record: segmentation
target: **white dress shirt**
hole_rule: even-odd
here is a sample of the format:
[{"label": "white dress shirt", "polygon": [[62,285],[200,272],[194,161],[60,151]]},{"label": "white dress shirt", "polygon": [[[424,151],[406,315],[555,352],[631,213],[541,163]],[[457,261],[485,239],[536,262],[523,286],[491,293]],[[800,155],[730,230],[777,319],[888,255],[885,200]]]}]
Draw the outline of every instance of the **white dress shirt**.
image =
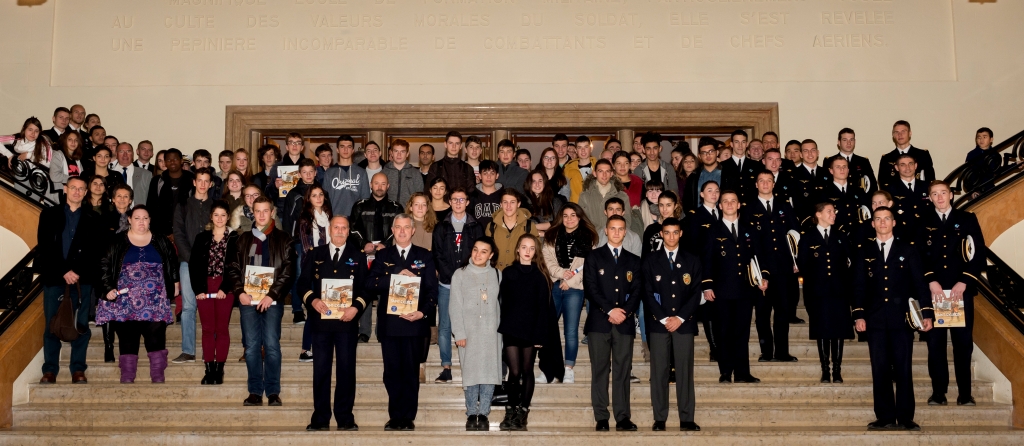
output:
[{"label": "white dress shirt", "polygon": [[883,261],[887,260],[887,257],[892,245],[896,238],[891,238],[884,241],[876,239],[876,245],[882,250],[882,243],[885,243],[884,248],[883,257]]}]

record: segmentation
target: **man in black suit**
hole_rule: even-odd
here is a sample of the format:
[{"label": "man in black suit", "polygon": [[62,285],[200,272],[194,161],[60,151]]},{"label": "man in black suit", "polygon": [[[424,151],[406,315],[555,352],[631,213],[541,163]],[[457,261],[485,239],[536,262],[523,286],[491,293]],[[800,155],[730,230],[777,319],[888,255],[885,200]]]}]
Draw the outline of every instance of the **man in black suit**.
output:
[{"label": "man in black suit", "polygon": [[71,345],[70,368],[73,384],[88,383],[85,375],[87,350],[91,335],[88,329],[88,317],[92,283],[97,277],[97,253],[106,247],[97,246],[96,241],[101,234],[103,225],[99,216],[83,205],[88,190],[85,180],[80,177],[70,177],[64,188],[66,199],[65,203],[45,209],[40,213],[34,269],[39,272],[43,287],[45,329],[43,334],[44,360],[40,384],[54,384],[59,370],[61,340],[50,332],[50,321],[58,311],[60,300],[66,289],[71,291],[65,298],[71,299],[78,316],[76,322],[80,329],[85,329]]},{"label": "man in black suit", "polygon": [[843,128],[839,133],[839,138],[838,143],[839,153],[826,159],[824,163],[826,167],[830,166],[833,159],[842,158],[847,160],[849,169],[848,179],[854,185],[859,187],[869,196],[878,190],[878,186],[873,169],[868,159],[854,153],[856,143],[855,134],[853,130],[849,128]]},{"label": "man in black suit", "polygon": [[895,215],[900,228],[896,231],[905,234],[917,234],[920,229],[922,216],[934,206],[929,202],[928,187],[928,182],[921,180],[914,175],[917,166],[913,157],[909,155],[900,155],[897,164],[897,168],[900,173],[898,181],[890,182],[884,189],[893,197]]},{"label": "man in black suit", "polygon": [[[867,332],[872,372],[875,421],[867,425],[870,430],[920,430],[920,426],[913,421],[915,409],[912,372],[913,342],[913,330],[909,325],[908,298],[917,298],[922,310],[922,331],[927,332],[932,328],[933,313],[929,291],[924,278],[925,271],[918,252],[911,243],[893,236],[894,214],[890,208],[880,207],[874,210],[872,224],[876,232],[856,261],[854,271],[854,303],[853,316],[857,332]],[[894,380],[896,392],[894,396],[893,387]]]},{"label": "man in black suit", "polygon": [[154,149],[152,143],[148,140],[139,141],[136,151],[137,159],[133,163],[134,166],[142,168],[149,171],[150,173],[155,174],[156,166],[151,161],[154,154]]},{"label": "man in black suit", "polygon": [[757,175],[757,195],[750,205],[743,207],[742,215],[748,226],[757,235],[758,251],[762,253],[759,259],[763,266],[771,271],[773,285],[766,294],[756,295],[755,321],[761,350],[760,362],[796,362],[798,359],[789,354],[789,328],[790,320],[794,315],[794,308],[799,296],[797,273],[787,235],[789,231],[798,229],[798,224],[793,210],[788,203],[775,197],[773,193],[774,186],[773,175],[770,171],[765,171]]},{"label": "man in black suit", "polygon": [[962,300],[961,316],[965,322],[965,327],[933,330],[927,338],[929,351],[928,361],[933,390],[933,394],[928,400],[928,405],[945,405],[949,379],[947,352],[947,337],[952,337],[954,368],[959,393],[957,405],[976,405],[971,393],[971,359],[973,352],[973,299],[976,293],[976,286],[985,263],[985,241],[976,216],[971,212],[952,208],[952,193],[947,183],[936,180],[930,187],[930,198],[934,206],[934,212],[924,211],[921,221],[923,230],[919,233],[921,238],[916,245],[921,250],[932,301],[944,300],[944,290],[949,290],[950,296],[954,301]]},{"label": "man in black suit", "polygon": [[598,431],[609,431],[608,392],[609,368],[613,371],[612,390],[617,431],[634,431],[638,428],[630,419],[630,384],[631,364],[636,328],[635,315],[641,303],[640,257],[623,249],[623,244],[627,231],[625,219],[618,215],[612,215],[607,221],[604,229],[608,239],[607,244],[590,252],[584,264],[584,295],[590,306],[590,312],[584,327],[584,334],[589,337],[588,348],[592,367],[591,398]]},{"label": "man in black suit", "polygon": [[701,185],[709,181],[716,181],[722,190],[731,190],[737,187],[736,182],[739,174],[734,165],[730,164],[719,163],[717,146],[719,141],[710,137],[702,137],[698,144],[698,159],[701,165],[699,169],[691,174],[696,176],[696,181],[687,181],[683,195],[680,199],[680,203],[685,211],[696,209],[701,203],[699,194]]},{"label": "man in black suit", "polygon": [[56,149],[60,148],[60,136],[67,131],[70,120],[71,113],[70,110],[65,107],[59,107],[55,109],[52,119],[53,127],[42,132],[42,134],[46,136],[54,148]]},{"label": "man in black suit", "polygon": [[694,422],[695,398],[693,368],[694,342],[698,321],[694,316],[701,302],[702,267],[697,257],[679,248],[682,229],[681,221],[669,217],[662,224],[663,249],[648,257],[643,263],[645,315],[651,353],[651,397],[655,422],[652,430],[665,431],[665,421],[669,413],[668,399],[670,367],[675,366],[677,408],[680,421],[680,431],[699,431],[700,427]]},{"label": "man in black suit", "polygon": [[732,165],[727,170],[735,173],[735,187],[740,196],[740,201],[742,205],[746,206],[753,200],[757,194],[756,185],[756,178],[758,173],[764,170],[764,165],[747,157],[746,152],[748,140],[748,136],[746,132],[742,130],[734,130],[730,136],[732,151],[732,156],[721,163],[724,165]]},{"label": "man in black suit", "polygon": [[827,161],[826,166],[829,170],[831,181],[824,183],[819,193],[817,201],[831,203],[834,207],[836,215],[834,226],[853,240],[860,222],[860,206],[867,206],[870,202],[870,194],[865,193],[857,182],[851,180],[849,163],[845,157],[833,157]]},{"label": "man in black suit", "polygon": [[421,278],[418,294],[417,310],[403,315],[388,314],[390,304],[384,299],[378,307],[378,337],[381,344],[384,366],[383,378],[389,397],[388,408],[390,419],[385,426],[385,430],[415,430],[414,420],[417,413],[419,385],[419,366],[424,346],[424,337],[429,336],[429,326],[423,316],[436,310],[438,284],[433,257],[429,250],[413,245],[411,240],[414,232],[413,219],[409,214],[402,213],[394,217],[392,228],[394,245],[378,251],[367,278],[366,292],[388,297],[392,275],[398,275]]},{"label": "man in black suit", "polygon": [[898,172],[897,163],[900,156],[906,154],[911,156],[916,162],[917,167],[913,175],[928,183],[936,179],[932,159],[928,151],[913,146],[910,142],[912,135],[910,125],[907,121],[901,120],[893,124],[892,137],[896,145],[893,150],[884,155],[881,159],[878,171],[878,178],[879,188],[886,190],[889,185],[897,180],[897,176],[902,174]]},{"label": "man in black suit", "polygon": [[816,142],[810,139],[805,139],[801,144],[802,163],[794,168],[792,176],[794,186],[792,196],[794,209],[797,215],[799,223],[803,225],[814,213],[815,200],[822,186],[829,178],[827,170],[817,164],[819,152]]},{"label": "man in black suit", "polygon": [[[358,315],[367,309],[368,300],[364,289],[367,273],[366,257],[357,245],[347,243],[350,227],[346,216],[334,216],[330,222],[330,243],[315,248],[304,256],[298,290],[306,307],[311,333],[313,350],[317,353],[313,359],[313,373],[314,411],[307,430],[328,430],[332,412],[331,399],[331,373],[334,362],[333,355],[337,353],[336,385],[333,410],[338,430],[358,430],[352,411],[355,397],[356,385],[356,365],[358,338]],[[325,294],[323,288],[323,279],[351,279],[351,286],[348,292],[348,307],[341,309],[328,307],[324,300],[333,290]]]},{"label": "man in black suit", "polygon": [[717,317],[714,325],[716,343],[721,354],[717,359],[721,375],[719,382],[756,383],[761,381],[750,374],[749,357],[749,336],[753,301],[755,297],[763,296],[768,286],[768,271],[761,266],[762,281],[758,284],[754,280],[755,271],[750,270],[751,261],[758,253],[757,233],[751,230],[750,223],[740,222],[738,195],[732,191],[723,191],[720,200],[722,218],[720,223],[711,226],[704,249],[702,261],[703,275],[702,286],[706,300],[715,302]]}]

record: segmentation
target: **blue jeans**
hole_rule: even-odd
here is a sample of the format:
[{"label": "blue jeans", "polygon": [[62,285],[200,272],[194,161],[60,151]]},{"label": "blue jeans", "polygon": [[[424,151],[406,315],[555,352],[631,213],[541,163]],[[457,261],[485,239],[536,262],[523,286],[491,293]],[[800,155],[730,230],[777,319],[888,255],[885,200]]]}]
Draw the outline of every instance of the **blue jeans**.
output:
[{"label": "blue jeans", "polygon": [[569,288],[571,289],[563,291],[560,287],[561,279],[553,284],[552,291],[552,295],[555,306],[557,317],[563,319],[563,323],[565,344],[565,365],[570,367],[575,365],[578,351],[578,338],[579,326],[584,300],[584,294],[583,290]]},{"label": "blue jeans", "polygon": [[[182,340],[182,352],[191,355],[195,355],[196,351],[196,327],[197,305],[196,294],[192,287],[190,280],[189,268],[187,262],[181,262],[179,271],[180,283],[180,294],[182,298],[181,324]],[[209,290],[200,290],[200,292],[206,293]]]},{"label": "blue jeans", "polygon": [[491,400],[493,396],[495,385],[491,384],[482,384],[472,386],[464,387],[467,411],[465,415],[469,416],[478,415],[489,416],[491,407]]},{"label": "blue jeans", "polygon": [[[58,300],[65,290],[65,286],[45,286],[43,292],[43,299],[45,321],[44,340],[44,363],[42,367],[42,372],[57,375],[59,371],[60,352],[62,347],[60,339],[50,333],[50,321],[58,311],[60,302]],[[71,343],[70,372],[84,372],[87,368],[86,361],[88,344],[91,337],[91,330],[87,329]],[[73,309],[78,310],[76,322],[79,327],[88,327],[89,312],[87,308],[83,309],[83,304],[91,305],[91,285],[81,284],[81,295],[78,295],[78,288],[74,286],[70,287]]]},{"label": "blue jeans", "polygon": [[642,342],[648,342],[647,336],[643,306],[642,303],[638,309],[637,314],[639,326]]},{"label": "blue jeans", "polygon": [[449,313],[450,289],[439,285],[438,290],[438,317],[437,321],[438,333],[438,344],[441,363],[443,367],[450,367],[452,364],[452,336],[451,321]]},{"label": "blue jeans", "polygon": [[[302,298],[298,293],[298,280],[294,280],[291,291],[292,313],[302,313],[304,309]],[[302,260],[304,256],[304,251],[301,242],[299,242],[294,244],[294,248],[297,254],[295,265],[295,272],[293,277],[297,278],[300,277]],[[304,340],[307,339],[304,331]]]},{"label": "blue jeans", "polygon": [[[283,304],[272,305],[264,312],[260,313],[252,305],[242,305],[240,309],[240,317],[245,346],[245,356],[248,375],[248,390],[250,394],[263,395],[271,395],[280,393],[281,362],[282,358],[280,345],[281,329],[281,323],[283,315]],[[265,359],[261,354],[261,350],[265,350]]]}]

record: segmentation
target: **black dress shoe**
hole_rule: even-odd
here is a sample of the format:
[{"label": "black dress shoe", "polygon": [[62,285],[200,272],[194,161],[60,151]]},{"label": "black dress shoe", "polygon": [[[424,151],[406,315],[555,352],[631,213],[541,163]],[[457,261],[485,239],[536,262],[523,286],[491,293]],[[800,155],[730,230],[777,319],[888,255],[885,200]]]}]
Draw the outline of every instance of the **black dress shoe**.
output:
[{"label": "black dress shoe", "polygon": [[665,421],[655,421],[652,427],[652,431],[665,431],[666,429]]},{"label": "black dress shoe", "polygon": [[920,431],[922,426],[913,421],[907,421],[899,424],[899,428],[902,430],[915,431]]},{"label": "black dress shoe", "polygon": [[400,420],[392,419],[394,420],[390,420],[385,424],[384,429],[386,431],[397,431],[401,429],[401,424],[402,424]]},{"label": "black dress shoe", "polygon": [[243,405],[246,406],[263,406],[262,396],[254,394],[250,394],[249,397],[244,400]]},{"label": "black dress shoe", "polygon": [[471,415],[467,417],[467,421],[465,427],[467,431],[473,431],[477,430],[478,422],[478,415]]},{"label": "black dress shoe", "polygon": [[761,380],[755,377],[751,376],[748,375],[748,376],[740,378],[736,378],[733,382],[740,383],[759,383],[762,381]]},{"label": "black dress shoe", "polygon": [[306,426],[306,430],[309,431],[329,431],[330,429],[329,425],[318,425],[310,424]]},{"label": "black dress shoe", "polygon": [[596,422],[595,431],[602,432],[606,432],[610,430],[609,421],[607,420],[601,420]]},{"label": "black dress shoe", "polygon": [[763,354],[758,356],[758,362],[771,362],[772,360],[771,356],[767,356]]},{"label": "black dress shoe", "polygon": [[805,320],[798,317],[795,317],[791,318],[789,323],[792,324],[802,324],[806,323]]},{"label": "black dress shoe", "polygon": [[835,383],[843,383],[844,381],[840,371],[836,370],[833,370],[832,377],[832,382]]},{"label": "black dress shoe", "polygon": [[960,406],[976,406],[976,402],[974,398],[971,396],[967,396],[966,398],[960,397],[957,398],[957,405]]},{"label": "black dress shoe", "polygon": [[867,425],[868,430],[896,430],[899,426],[894,422],[885,421],[877,420],[872,422]]},{"label": "black dress shoe", "polygon": [[489,431],[489,421],[487,416],[482,415],[478,415],[477,420],[476,431]]},{"label": "black dress shoe", "polygon": [[784,356],[778,356],[775,358],[775,362],[798,362],[798,358],[795,357],[791,355],[788,355]]},{"label": "black dress shoe", "polygon": [[272,395],[268,395],[268,406],[282,406],[283,404],[278,394],[270,394]]},{"label": "black dress shoe", "polygon": [[732,383],[731,377],[730,375],[722,374],[724,375],[720,375],[719,383]]},{"label": "black dress shoe", "polygon": [[400,429],[400,430],[407,431],[411,431],[415,430],[415,425],[413,421],[411,420],[405,420],[402,425]]},{"label": "black dress shoe", "polygon": [[937,394],[933,394],[927,399],[927,404],[931,406],[935,406],[940,405],[944,406],[948,404],[947,398],[943,395]]},{"label": "black dress shoe", "polygon": [[337,428],[338,431],[358,431],[359,429],[358,425],[357,424],[353,422],[353,423],[343,425],[339,425]]},{"label": "black dress shoe", "polygon": [[821,383],[831,383],[829,371],[827,370],[823,370],[821,375],[820,382]]},{"label": "black dress shoe", "polygon": [[700,426],[693,422],[681,422],[680,426],[680,430],[683,431],[699,431],[701,430]]},{"label": "black dress shoe", "polygon": [[638,426],[629,419],[625,419],[616,423],[616,431],[637,431]]},{"label": "black dress shoe", "polygon": [[709,362],[717,362],[716,358],[714,354],[709,354]]},{"label": "black dress shoe", "polygon": [[369,340],[369,336],[365,334],[360,334],[358,338],[358,342],[361,343],[367,343]]}]

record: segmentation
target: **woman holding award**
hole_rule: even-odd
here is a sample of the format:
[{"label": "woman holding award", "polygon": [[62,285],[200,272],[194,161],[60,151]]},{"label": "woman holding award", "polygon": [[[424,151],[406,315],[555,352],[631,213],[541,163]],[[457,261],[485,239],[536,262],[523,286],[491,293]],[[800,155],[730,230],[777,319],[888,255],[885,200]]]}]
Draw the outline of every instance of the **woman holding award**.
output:
[{"label": "woman holding award", "polygon": [[[844,383],[841,373],[844,339],[853,339],[853,322],[851,314],[851,302],[852,276],[847,262],[850,255],[849,241],[842,231],[835,231],[836,212],[834,205],[828,202],[816,204],[812,221],[817,225],[803,232],[799,242],[797,262],[804,279],[804,299],[809,318],[809,339],[816,339],[822,372],[820,383]],[[830,356],[832,366],[830,375]]]},{"label": "woman holding award", "polygon": [[101,261],[103,299],[97,310],[96,321],[99,326],[110,322],[119,342],[121,378],[120,383],[133,383],[136,375],[140,338],[144,338],[149,360],[152,383],[164,383],[164,371],[167,367],[166,326],[174,320],[169,301],[179,293],[179,269],[175,250],[169,239],[150,233],[150,215],[145,205],[138,205],[129,212],[131,224],[129,231],[117,236]]},{"label": "woman holding award", "polygon": [[223,384],[224,365],[227,359],[230,342],[228,327],[234,301],[230,285],[224,281],[225,259],[232,258],[235,254],[227,252],[236,248],[238,234],[227,227],[230,206],[227,202],[218,200],[212,204],[211,219],[206,230],[198,234],[194,242],[192,251],[195,260],[189,262],[190,279],[193,289],[197,291],[197,307],[202,327],[202,336],[201,341],[206,372],[200,384]]},{"label": "woman holding award", "polygon": [[502,345],[498,329],[500,312],[498,294],[500,283],[500,274],[494,267],[496,246],[490,237],[481,237],[472,246],[469,261],[453,274],[449,313],[462,369],[462,385],[465,393],[467,410],[466,431],[489,431],[490,405],[495,386],[502,382],[502,368],[501,363]]}]

